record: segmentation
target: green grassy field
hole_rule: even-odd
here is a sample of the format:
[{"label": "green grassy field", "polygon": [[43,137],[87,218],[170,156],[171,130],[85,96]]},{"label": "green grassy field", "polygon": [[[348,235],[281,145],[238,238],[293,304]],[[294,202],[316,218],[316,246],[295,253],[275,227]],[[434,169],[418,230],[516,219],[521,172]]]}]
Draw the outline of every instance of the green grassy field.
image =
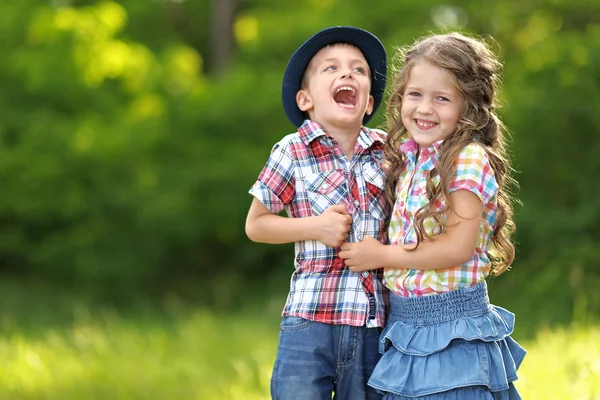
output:
[{"label": "green grassy field", "polygon": [[[159,308],[146,304],[118,312],[110,308],[78,305],[75,297],[56,306],[51,298],[41,304],[25,303],[20,314],[16,304],[3,306],[1,321],[0,353],[4,356],[0,368],[0,399],[162,399],[240,399],[249,400],[269,398],[269,379],[277,342],[278,312],[275,307],[255,308],[238,315],[189,308],[174,300]],[[517,383],[524,399],[546,399],[585,400],[600,399],[600,326],[574,327],[540,331],[535,339],[523,341],[528,352]]]}]

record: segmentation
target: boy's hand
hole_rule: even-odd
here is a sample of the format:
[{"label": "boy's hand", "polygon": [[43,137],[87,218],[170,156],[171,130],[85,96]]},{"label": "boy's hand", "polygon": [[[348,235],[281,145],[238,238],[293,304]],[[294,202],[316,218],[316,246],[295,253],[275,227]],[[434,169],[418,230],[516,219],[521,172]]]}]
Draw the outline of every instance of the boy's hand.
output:
[{"label": "boy's hand", "polygon": [[381,259],[384,245],[372,237],[370,236],[365,236],[361,242],[351,243],[344,243],[341,247],[339,255],[352,272],[359,272],[381,268],[383,263]]},{"label": "boy's hand", "polygon": [[319,237],[317,240],[328,246],[336,248],[342,245],[347,239],[352,223],[352,218],[344,205],[339,204],[328,207],[319,217],[318,215],[320,229],[319,230]]}]

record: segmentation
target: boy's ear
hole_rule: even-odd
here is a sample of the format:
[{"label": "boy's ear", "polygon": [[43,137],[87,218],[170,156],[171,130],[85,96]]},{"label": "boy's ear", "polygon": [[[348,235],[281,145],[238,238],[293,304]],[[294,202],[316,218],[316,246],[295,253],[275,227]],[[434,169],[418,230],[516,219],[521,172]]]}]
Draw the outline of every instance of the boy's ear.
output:
[{"label": "boy's ear", "polygon": [[302,89],[297,92],[296,97],[296,101],[299,109],[302,111],[306,112],[312,109],[313,105],[312,101],[307,91],[303,89]]},{"label": "boy's ear", "polygon": [[370,95],[369,98],[367,105],[366,111],[366,115],[371,115],[372,111],[373,113],[374,103],[374,99],[372,95]]}]

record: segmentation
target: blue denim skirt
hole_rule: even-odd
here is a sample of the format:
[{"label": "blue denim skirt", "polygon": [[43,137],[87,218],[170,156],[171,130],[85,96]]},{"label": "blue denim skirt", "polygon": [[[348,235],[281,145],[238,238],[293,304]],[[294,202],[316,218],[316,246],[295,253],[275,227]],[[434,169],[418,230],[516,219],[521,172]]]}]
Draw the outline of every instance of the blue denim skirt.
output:
[{"label": "blue denim skirt", "polygon": [[429,400],[472,399],[516,400],[521,398],[513,384],[517,377],[517,371],[526,353],[524,349],[510,337],[514,328],[514,314],[502,308],[490,304],[485,281],[474,286],[442,294],[419,297],[403,297],[390,294],[390,310],[386,327],[382,332],[379,345],[382,356],[369,381],[369,385],[385,393],[384,399],[395,400],[406,400],[425,399]]}]

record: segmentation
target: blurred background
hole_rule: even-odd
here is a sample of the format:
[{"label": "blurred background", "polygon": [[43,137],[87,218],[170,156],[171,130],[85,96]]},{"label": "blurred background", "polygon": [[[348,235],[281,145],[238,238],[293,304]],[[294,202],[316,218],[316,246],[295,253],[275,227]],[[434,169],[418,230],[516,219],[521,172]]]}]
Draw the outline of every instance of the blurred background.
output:
[{"label": "blurred background", "polygon": [[[0,399],[266,399],[277,340],[279,318],[292,272],[293,246],[252,244],[244,234],[244,221],[251,199],[247,192],[261,170],[275,141],[294,130],[280,104],[281,77],[291,53],[314,32],[331,25],[355,25],[369,30],[383,40],[391,60],[397,48],[427,33],[455,30],[493,38],[504,67],[501,116],[512,134],[511,148],[522,205],[516,205],[517,259],[511,271],[489,281],[492,301],[517,313],[516,336],[529,350],[517,384],[526,399],[600,399],[600,132],[600,6],[584,0],[362,0],[126,0],[118,2],[85,0],[24,0],[0,3],[0,272]],[[369,126],[384,126],[381,110]]]}]

